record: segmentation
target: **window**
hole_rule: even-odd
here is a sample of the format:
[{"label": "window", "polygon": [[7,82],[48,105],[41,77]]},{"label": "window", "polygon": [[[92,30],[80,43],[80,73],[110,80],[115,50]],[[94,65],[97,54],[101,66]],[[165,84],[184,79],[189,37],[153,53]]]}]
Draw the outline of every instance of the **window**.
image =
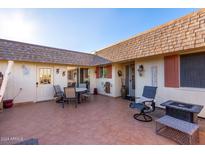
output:
[{"label": "window", "polygon": [[51,69],[49,68],[40,68],[39,73],[40,71],[40,80],[39,78],[40,84],[51,84]]},{"label": "window", "polygon": [[112,65],[106,65],[108,66],[104,66],[104,78],[112,78]]},{"label": "window", "polygon": [[180,56],[180,83],[181,87],[188,87],[201,88],[205,88],[205,52],[201,53],[198,53],[183,55]]},{"label": "window", "polygon": [[99,77],[102,78],[103,78],[104,70],[102,65],[100,68],[99,66]]},{"label": "window", "polygon": [[104,66],[97,66],[96,69],[96,78],[112,78],[112,65],[108,65]]}]

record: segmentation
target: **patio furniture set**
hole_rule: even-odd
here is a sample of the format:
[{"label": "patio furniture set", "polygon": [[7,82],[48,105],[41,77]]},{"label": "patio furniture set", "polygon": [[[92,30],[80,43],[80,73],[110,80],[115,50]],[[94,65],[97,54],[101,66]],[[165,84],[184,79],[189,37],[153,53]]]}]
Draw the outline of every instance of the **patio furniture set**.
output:
[{"label": "patio furniture set", "polygon": [[64,108],[64,104],[67,103],[74,102],[75,104],[75,108],[77,108],[77,105],[81,103],[82,101],[86,101],[90,99],[90,94],[87,88],[82,84],[83,85],[79,85],[79,87],[72,86],[64,87],[64,91],[62,91],[60,86],[58,85],[54,85],[54,89],[55,93],[54,97],[56,98],[56,102],[58,103],[62,103],[62,107]]},{"label": "patio furniture set", "polygon": [[[155,120],[156,124],[156,131],[155,129],[156,134],[169,138],[175,141],[180,144],[197,144],[199,141],[199,126],[197,121],[197,117],[198,113],[202,110],[203,106],[193,104],[189,104],[170,100],[161,104],[161,106],[164,106],[166,111],[165,115],[160,118]],[[136,101],[130,103],[129,108],[136,109],[140,112],[133,115],[136,120],[144,122],[149,122],[153,120],[151,116],[147,114],[155,111],[155,98],[157,90],[157,87],[149,86],[144,86],[142,97],[135,97]],[[64,87],[64,91],[62,91],[59,85],[54,85],[55,92],[56,102],[61,103],[63,108],[65,103],[75,102],[75,107],[83,101],[87,101],[90,97],[90,93],[84,84],[79,84],[79,87],[72,86]]]},{"label": "patio furniture set", "polygon": [[[181,102],[170,100],[161,104],[162,107],[163,105],[166,109],[166,114],[160,118],[155,120],[156,122],[156,134],[169,138],[175,141],[180,144],[197,144],[199,141],[199,130],[198,119],[197,115],[199,114],[203,107],[204,106],[193,104],[189,104]],[[136,101],[130,103],[129,107],[133,109],[136,109],[140,111],[140,113],[134,114],[133,117],[137,120],[145,122],[149,122],[152,121],[152,117],[146,114],[156,111],[155,110],[155,98],[157,87],[145,86],[143,92],[142,97],[136,97]]]}]

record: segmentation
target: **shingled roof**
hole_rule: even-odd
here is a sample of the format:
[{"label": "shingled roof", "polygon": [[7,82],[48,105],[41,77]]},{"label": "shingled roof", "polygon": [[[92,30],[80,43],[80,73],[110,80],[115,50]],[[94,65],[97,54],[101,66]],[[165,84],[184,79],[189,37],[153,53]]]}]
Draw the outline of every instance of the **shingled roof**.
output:
[{"label": "shingled roof", "polygon": [[165,24],[152,29],[137,35],[131,38],[121,42],[115,44],[100,50],[96,52],[96,55],[103,57],[113,62],[116,62],[130,60],[138,58],[151,56],[170,53],[187,50],[188,49],[192,49],[201,47],[205,47],[205,9],[201,9],[198,11],[190,14],[180,18],[176,20],[171,21]]},{"label": "shingled roof", "polygon": [[73,65],[90,66],[94,66],[98,65],[107,64],[111,62],[94,54],[90,54],[86,53],[67,50],[37,45],[19,42],[2,39],[0,39],[0,60],[12,60],[16,61],[37,62],[45,63],[66,64]]}]

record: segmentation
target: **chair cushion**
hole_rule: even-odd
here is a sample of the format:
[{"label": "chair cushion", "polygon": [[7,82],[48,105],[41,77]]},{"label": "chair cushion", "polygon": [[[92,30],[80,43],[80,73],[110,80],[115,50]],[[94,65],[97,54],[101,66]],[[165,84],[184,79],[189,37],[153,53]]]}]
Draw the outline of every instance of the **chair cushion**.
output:
[{"label": "chair cushion", "polygon": [[129,107],[131,108],[135,108],[141,111],[142,110],[145,108],[145,105],[141,103],[137,103],[133,102],[131,103],[130,103]]},{"label": "chair cushion", "polygon": [[136,103],[150,102],[154,100],[149,98],[148,98],[141,96],[143,97],[138,97],[140,98],[136,99]]},{"label": "chair cushion", "polygon": [[85,97],[90,97],[92,95],[85,93],[81,95]]}]

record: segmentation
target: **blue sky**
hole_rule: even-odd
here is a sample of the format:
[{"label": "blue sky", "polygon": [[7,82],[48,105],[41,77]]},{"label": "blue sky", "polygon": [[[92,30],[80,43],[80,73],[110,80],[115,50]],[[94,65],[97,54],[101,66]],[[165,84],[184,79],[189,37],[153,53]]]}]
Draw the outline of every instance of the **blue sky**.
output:
[{"label": "blue sky", "polygon": [[0,9],[0,38],[8,39],[43,45],[60,48],[84,52],[89,52],[97,50],[116,42],[130,37],[144,31],[190,13],[197,9]]}]

